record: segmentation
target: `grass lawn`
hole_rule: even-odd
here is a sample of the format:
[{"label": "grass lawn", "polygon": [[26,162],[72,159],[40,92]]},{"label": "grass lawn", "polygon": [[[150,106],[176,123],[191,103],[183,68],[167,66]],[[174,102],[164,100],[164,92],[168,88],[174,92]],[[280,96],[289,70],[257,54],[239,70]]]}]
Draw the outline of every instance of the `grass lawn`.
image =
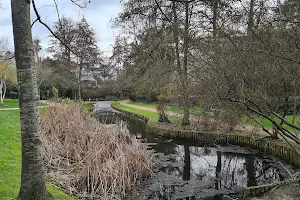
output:
[{"label": "grass lawn", "polygon": [[1,109],[2,107],[5,108],[18,108],[19,106],[19,104],[18,99],[4,99],[4,106],[0,106]]},{"label": "grass lawn", "polygon": [[[256,120],[260,122],[264,127],[268,128],[272,128],[272,123],[268,120],[264,118],[260,117],[257,117]],[[245,119],[241,120],[248,125],[256,126],[260,126],[255,120],[251,119],[250,119],[245,118]],[[286,116],[285,119],[287,121],[291,123],[292,123],[293,119],[293,116]],[[295,119],[295,124],[299,126],[300,125],[296,122],[299,122],[300,124],[300,116],[296,116]],[[293,131],[293,128],[290,127],[286,125],[283,125],[283,127],[289,129],[287,130]],[[280,119],[276,118],[275,121],[278,123],[280,123]]]},{"label": "grass lawn", "polygon": [[[138,109],[122,105],[120,105],[119,109],[133,113],[141,115],[146,117],[150,119],[150,122],[148,123],[155,123],[157,122],[159,117],[157,113],[158,112],[154,112],[143,110]],[[177,123],[180,119],[178,117],[172,116],[170,116],[168,117],[172,124],[173,123]],[[112,104],[113,106],[118,107],[118,105],[119,101],[114,101]]]},{"label": "grass lawn", "polygon": [[[1,111],[0,114],[0,199],[11,199],[17,196],[19,190],[20,184],[21,162],[21,146],[20,131],[20,127],[19,110],[11,110],[9,111]],[[61,200],[70,200],[74,198],[72,198],[65,194],[58,188],[50,184],[47,184],[48,189],[53,195],[56,199]],[[17,106],[17,101],[9,101],[10,106]]]},{"label": "grass lawn", "polygon": [[[137,114],[142,115],[149,118],[151,121],[152,122],[157,122],[158,120],[158,114],[155,112],[147,111],[134,108],[129,107],[127,106],[121,105],[120,104],[119,109],[133,113]],[[114,101],[112,104],[113,106],[118,107],[118,102],[120,101]]]},{"label": "grass lawn", "polygon": [[[4,106],[0,106],[0,110],[2,108],[19,108],[19,104],[18,99],[4,99]],[[47,106],[46,104],[40,103],[39,102],[39,106]]]},{"label": "grass lawn", "polygon": [[137,102],[129,101],[128,104],[139,106],[145,107],[149,108],[156,109],[156,105],[157,107],[158,103],[145,103]]},{"label": "grass lawn", "polygon": [[[128,104],[129,104],[145,107],[149,108],[156,109],[156,106],[159,104],[156,102],[151,103],[147,103],[137,102],[129,101]],[[183,114],[183,108],[174,106],[166,106],[166,110],[169,111],[175,112],[181,114]],[[190,108],[190,114],[192,114],[196,115],[200,113],[201,109],[198,107],[194,107]]]},{"label": "grass lawn", "polygon": [[[132,108],[122,105],[121,104],[120,109],[138,114],[140,114],[145,116],[151,119],[152,122],[156,122],[158,120],[158,116],[154,116],[153,112],[147,111],[143,111],[138,109]],[[135,102],[129,101],[128,104],[140,106],[149,108],[156,109],[157,103],[147,103]],[[244,123],[251,126],[255,126],[260,127],[260,126],[255,120],[245,117],[241,119],[242,123]],[[261,117],[257,117],[256,120],[260,122],[264,127],[272,129],[272,123],[266,119],[265,119]],[[170,111],[182,114],[183,113],[183,109],[178,107],[172,106],[167,106],[165,110]],[[200,112],[200,108],[198,107],[194,107],[190,109],[190,114],[199,114]],[[293,116],[286,116],[286,118],[285,118],[287,121],[292,123]],[[296,116],[295,121],[297,125],[297,121],[298,122],[300,123],[300,116]],[[179,119],[178,118],[172,119],[172,117],[170,118],[171,122],[176,121],[176,123]],[[287,128],[288,130],[293,131],[293,129],[285,125],[283,127]],[[278,124],[280,121],[279,119],[275,119],[275,120]]]}]

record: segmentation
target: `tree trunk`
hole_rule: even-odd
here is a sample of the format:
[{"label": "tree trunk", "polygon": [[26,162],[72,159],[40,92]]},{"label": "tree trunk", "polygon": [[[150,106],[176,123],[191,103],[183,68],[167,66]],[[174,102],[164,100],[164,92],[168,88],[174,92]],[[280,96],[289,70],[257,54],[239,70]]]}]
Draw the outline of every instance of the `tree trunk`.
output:
[{"label": "tree trunk", "polygon": [[188,48],[189,21],[188,10],[188,2],[185,4],[186,6],[185,30],[184,35],[184,52],[183,65],[183,69],[182,69],[180,61],[179,44],[179,38],[177,21],[178,21],[177,17],[176,8],[176,3],[177,2],[173,1],[173,7],[172,5],[173,11],[174,22],[173,25],[173,34],[175,46],[176,67],[177,71],[179,75],[179,87],[182,101],[182,105],[184,110],[182,122],[182,125],[186,125],[190,124],[189,117],[189,98],[187,88],[188,83],[186,82],[188,81],[187,76],[187,68]]},{"label": "tree trunk", "polygon": [[252,33],[254,26],[254,4],[255,0],[251,0],[250,3],[249,13],[248,20],[248,35],[250,35],[251,37]]},{"label": "tree trunk", "polygon": [[79,69],[78,84],[78,99],[76,99],[80,102],[82,97],[81,96],[81,88],[82,90],[81,85],[82,71],[83,68],[81,64],[80,65]]},{"label": "tree trunk", "polygon": [[4,101],[3,96],[3,81],[1,78],[0,83],[0,104],[3,104],[3,99]]},{"label": "tree trunk", "polygon": [[220,0],[215,0],[213,3],[213,37],[216,37],[217,35],[217,23],[218,15],[217,17],[218,11],[218,1]]},{"label": "tree trunk", "polygon": [[55,199],[47,191],[45,181],[41,155],[41,148],[40,133],[38,116],[37,97],[38,99],[37,90],[36,73],[34,70],[34,62],[35,64],[30,18],[30,0],[11,0],[12,17],[15,53],[19,91],[19,98],[20,116],[21,128],[22,150],[22,161],[21,184],[19,194],[17,199],[22,200],[29,200]]},{"label": "tree trunk", "polygon": [[188,84],[188,78],[187,74],[188,68],[188,57],[189,39],[189,3],[187,0],[185,3],[185,25],[184,30],[185,28],[184,35],[184,49],[183,68],[183,74],[182,72],[183,78],[182,76],[183,88],[182,94],[183,96],[183,105],[184,111],[182,125],[188,125],[190,124],[189,115],[189,103]]},{"label": "tree trunk", "polygon": [[6,94],[6,88],[7,90],[6,86],[6,82],[4,80],[3,83],[3,91],[1,101],[2,105],[5,98]]}]

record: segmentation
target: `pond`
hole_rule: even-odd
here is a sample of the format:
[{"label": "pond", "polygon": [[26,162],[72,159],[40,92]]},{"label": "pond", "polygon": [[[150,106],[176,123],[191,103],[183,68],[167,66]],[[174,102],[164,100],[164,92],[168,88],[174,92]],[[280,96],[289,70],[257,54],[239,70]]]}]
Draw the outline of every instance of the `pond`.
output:
[{"label": "pond", "polygon": [[[255,150],[226,144],[215,144],[210,146],[206,146],[196,141],[185,140],[165,137],[147,133],[145,123],[139,120],[121,117],[119,121],[128,131],[142,142],[147,144],[148,149],[152,154],[154,162],[153,176],[141,184],[127,195],[126,199],[164,199],[168,200],[175,199],[201,199],[205,200],[214,199],[222,199],[224,193],[238,199],[242,199],[243,189],[248,186],[253,186],[270,183],[287,179],[289,175],[286,169],[293,173],[292,167],[272,157]],[[112,116],[116,119],[120,118],[114,113]],[[107,122],[107,115],[104,122]]]}]

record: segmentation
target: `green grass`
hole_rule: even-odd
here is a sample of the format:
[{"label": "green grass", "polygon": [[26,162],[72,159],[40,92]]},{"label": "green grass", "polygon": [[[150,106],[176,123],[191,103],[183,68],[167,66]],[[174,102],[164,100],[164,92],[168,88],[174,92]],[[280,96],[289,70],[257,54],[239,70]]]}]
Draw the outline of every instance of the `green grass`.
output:
[{"label": "green grass", "polygon": [[[19,108],[19,103],[18,99],[4,99],[4,106],[0,106],[0,110],[2,108]],[[46,104],[40,103],[39,102],[39,106],[47,106]]]},{"label": "green grass", "polygon": [[18,99],[4,99],[4,103],[3,101],[4,105],[4,107],[7,108],[18,108],[19,106],[19,104]]},{"label": "green grass", "polygon": [[[147,108],[156,109],[156,107],[158,104],[157,102],[149,103],[135,102],[129,101],[128,104],[139,106],[145,107]],[[169,111],[175,112],[181,114],[183,114],[183,108],[174,106],[166,106],[166,110]],[[191,108],[190,109],[190,114],[196,115],[200,113],[201,109],[198,107],[193,107]]]},{"label": "green grass", "polygon": [[[10,199],[16,197],[18,193],[20,185],[21,161],[21,146],[20,131],[20,127],[19,110],[11,110],[9,111],[1,111],[0,114],[0,199]],[[74,198],[72,198],[65,194],[56,187],[50,184],[47,184],[48,189],[53,195],[56,199],[61,200],[70,200]],[[11,105],[15,106],[17,102],[13,102]]]},{"label": "green grass", "polygon": [[74,101],[69,98],[64,98],[62,101],[62,103],[72,103]]},{"label": "green grass", "polygon": [[[256,117],[256,120],[260,122],[264,127],[269,128],[271,129],[272,127],[272,123],[268,120],[264,118],[260,117]],[[247,125],[256,126],[260,126],[255,120],[251,119],[245,117],[245,118],[242,119],[242,122],[246,123]],[[292,123],[293,119],[293,116],[286,116],[285,119],[287,121],[291,123]],[[295,119],[296,124],[295,122],[296,126],[298,121],[299,123],[300,121],[300,116],[296,116]],[[289,129],[287,130],[293,131],[293,128],[290,127],[286,125],[283,125],[283,127]],[[275,120],[278,124],[280,123],[280,119],[276,118]]]},{"label": "green grass", "polygon": [[[129,107],[127,106],[121,105],[120,104],[119,109],[129,112],[136,114],[138,114],[146,117],[150,119],[152,123],[153,122],[157,122],[158,120],[158,114],[155,112],[147,111],[134,108]],[[119,101],[114,101],[112,104],[113,106],[118,107],[118,105]]]},{"label": "green grass", "polygon": [[[158,120],[158,116],[154,116],[153,112],[148,111],[144,111],[122,105],[121,104],[120,109],[145,116],[151,119],[151,121],[155,122]],[[151,103],[147,103],[135,102],[129,101],[131,102],[127,102],[128,104],[149,108],[156,109],[156,107],[158,103],[155,102]],[[257,117],[256,120],[260,122],[264,127],[272,129],[272,123],[268,120],[261,117]],[[260,127],[260,126],[255,120],[247,118],[248,117],[244,117],[240,120],[244,123],[251,126],[255,126]],[[166,110],[181,114],[183,113],[183,109],[179,107],[171,106],[166,106]],[[190,114],[199,114],[201,110],[199,107],[194,107],[190,109]],[[292,123],[293,116],[286,116],[286,118],[285,118],[288,122]],[[179,119],[175,117],[173,120],[173,116],[169,117],[171,121],[177,122]],[[288,130],[292,131],[294,130],[290,127],[285,125],[282,126],[288,129]],[[296,122],[300,122],[300,116],[296,116],[295,121]],[[280,123],[280,119],[275,119],[276,123]],[[112,103],[117,105],[116,102]]]},{"label": "green grass", "polygon": [[130,102],[126,102],[129,104],[139,106],[145,107],[149,108],[156,109],[156,105],[157,107],[158,103],[144,103],[138,102],[128,101]]},{"label": "green grass", "polygon": [[96,102],[97,101],[92,101],[88,102],[90,101],[84,101],[86,102],[81,102],[82,107],[87,111],[89,112],[93,111],[94,107],[94,105]]},{"label": "green grass", "polygon": [[[121,106],[120,104],[119,109],[136,114],[138,114],[146,117],[150,119],[150,122],[148,123],[156,123],[158,121],[159,117],[157,113],[157,112],[148,111],[130,107],[122,105]],[[177,123],[180,119],[178,117],[174,116],[170,116],[168,117],[172,124],[173,123]],[[114,101],[112,104],[113,106],[118,107],[118,105],[120,101]]]}]

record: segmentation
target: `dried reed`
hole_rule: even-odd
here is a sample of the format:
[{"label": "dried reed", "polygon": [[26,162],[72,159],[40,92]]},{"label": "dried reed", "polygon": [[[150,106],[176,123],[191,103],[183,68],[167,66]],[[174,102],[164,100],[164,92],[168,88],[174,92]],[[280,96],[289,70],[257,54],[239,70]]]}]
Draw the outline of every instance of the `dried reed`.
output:
[{"label": "dried reed", "polygon": [[131,136],[126,130],[116,125],[105,125],[101,124],[95,119],[91,117],[77,104],[58,104],[50,108],[43,114],[41,122],[42,148],[42,152],[45,164],[51,172],[52,178],[59,184],[73,194],[82,198],[105,199],[120,199],[125,196],[126,192],[139,183],[143,179],[149,176],[152,164],[151,159],[144,145]]}]

